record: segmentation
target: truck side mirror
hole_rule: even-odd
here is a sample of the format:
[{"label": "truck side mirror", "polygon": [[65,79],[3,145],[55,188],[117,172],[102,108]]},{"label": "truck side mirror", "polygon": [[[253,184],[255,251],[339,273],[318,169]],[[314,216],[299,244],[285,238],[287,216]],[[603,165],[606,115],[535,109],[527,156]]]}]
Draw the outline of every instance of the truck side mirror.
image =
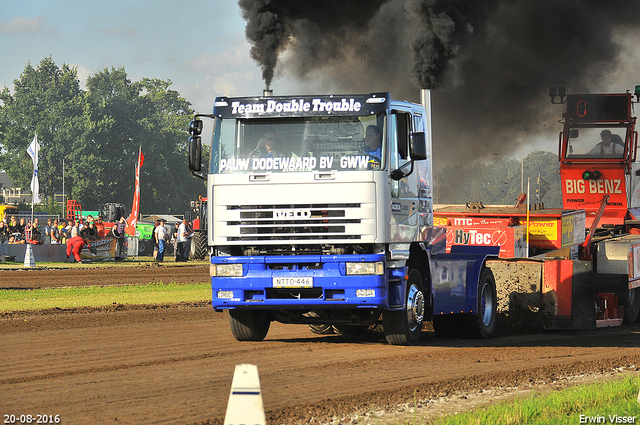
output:
[{"label": "truck side mirror", "polygon": [[578,138],[579,136],[579,130],[577,129],[570,129],[569,132],[569,138]]},{"label": "truck side mirror", "polygon": [[191,135],[189,139],[188,154],[189,169],[192,173],[201,171],[201,156],[202,144],[200,135],[203,129],[203,121],[196,118],[189,123],[189,131]]},{"label": "truck side mirror", "polygon": [[426,137],[424,132],[414,132],[410,134],[411,160],[422,160],[427,159]]},{"label": "truck side mirror", "polygon": [[201,144],[202,144],[200,136],[193,136],[189,138],[188,154],[189,170],[193,172],[200,172],[202,167],[201,166]]}]

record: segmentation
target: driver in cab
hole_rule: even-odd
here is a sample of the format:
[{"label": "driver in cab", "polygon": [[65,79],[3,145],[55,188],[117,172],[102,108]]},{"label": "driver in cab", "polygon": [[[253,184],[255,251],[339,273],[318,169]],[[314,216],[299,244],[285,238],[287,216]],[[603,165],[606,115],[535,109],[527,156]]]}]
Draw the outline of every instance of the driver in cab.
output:
[{"label": "driver in cab", "polygon": [[368,168],[373,169],[379,169],[381,165],[382,151],[381,152],[382,142],[382,133],[378,126],[374,125],[369,125],[366,129],[365,138],[364,140],[366,145],[362,151],[370,156]]},{"label": "driver in cab", "polygon": [[259,157],[263,158],[274,157],[278,157],[278,154],[275,149],[277,145],[277,134],[272,130],[267,130],[264,134],[259,140],[257,144],[255,149],[251,152],[250,157]]},{"label": "driver in cab", "polygon": [[[624,147],[621,143],[622,141],[619,135],[612,135],[611,131],[605,128],[600,134],[601,140],[603,140],[599,143],[592,149],[588,153],[588,155],[600,156],[607,155],[611,155],[622,156],[624,152]],[[614,138],[619,142],[615,144]]]}]

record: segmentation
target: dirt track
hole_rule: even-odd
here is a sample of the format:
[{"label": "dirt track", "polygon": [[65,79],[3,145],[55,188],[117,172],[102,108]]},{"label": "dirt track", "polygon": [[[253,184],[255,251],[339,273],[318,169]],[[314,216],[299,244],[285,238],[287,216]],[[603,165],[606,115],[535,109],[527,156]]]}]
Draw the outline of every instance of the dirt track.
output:
[{"label": "dirt track", "polygon": [[[489,341],[440,340],[425,331],[420,345],[415,347],[387,346],[381,334],[374,333],[362,339],[312,335],[306,326],[287,326],[274,323],[265,341],[257,343],[239,343],[231,336],[226,315],[214,312],[204,302],[200,305],[180,305],[140,308],[114,307],[96,310],[77,310],[0,316],[0,414],[60,415],[63,423],[222,423],[235,364],[249,363],[258,365],[268,423],[336,423],[349,423],[348,416],[357,412],[361,418],[372,417],[384,410],[393,410],[402,403],[420,406],[440,396],[450,396],[457,391],[489,402],[498,387],[522,388],[560,381],[563,377],[611,371],[621,367],[630,370],[640,369],[640,325],[581,333],[568,332],[502,336]],[[120,274],[112,269],[90,272],[86,270],[72,278],[75,271],[0,272],[2,287],[28,287],[28,277],[17,279],[18,275],[38,274],[36,280],[50,282],[70,281],[79,286],[99,277],[102,284],[120,284],[139,279],[166,282],[167,267]],[[183,280],[201,281],[209,275],[206,267],[179,267]],[[15,273],[9,285],[5,273]]]}]

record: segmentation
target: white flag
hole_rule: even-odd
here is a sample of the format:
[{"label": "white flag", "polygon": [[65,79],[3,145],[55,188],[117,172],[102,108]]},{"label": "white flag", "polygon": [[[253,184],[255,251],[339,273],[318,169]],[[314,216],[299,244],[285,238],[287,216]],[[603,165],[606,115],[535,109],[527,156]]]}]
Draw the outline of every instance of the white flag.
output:
[{"label": "white flag", "polygon": [[27,152],[33,160],[34,169],[31,183],[32,199],[32,203],[37,204],[41,202],[39,195],[38,168],[38,152],[40,149],[37,139],[37,133],[29,146]]}]

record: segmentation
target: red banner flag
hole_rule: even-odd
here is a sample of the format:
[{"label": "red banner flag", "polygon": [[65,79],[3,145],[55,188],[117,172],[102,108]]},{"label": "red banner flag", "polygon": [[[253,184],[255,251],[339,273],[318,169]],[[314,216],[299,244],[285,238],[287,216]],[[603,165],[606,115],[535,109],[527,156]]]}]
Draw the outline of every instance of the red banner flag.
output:
[{"label": "red banner flag", "polygon": [[125,233],[129,236],[133,237],[136,233],[136,227],[138,219],[140,208],[140,169],[144,162],[144,157],[140,147],[139,155],[138,164],[136,168],[134,197],[133,197],[131,214],[126,221]]}]

